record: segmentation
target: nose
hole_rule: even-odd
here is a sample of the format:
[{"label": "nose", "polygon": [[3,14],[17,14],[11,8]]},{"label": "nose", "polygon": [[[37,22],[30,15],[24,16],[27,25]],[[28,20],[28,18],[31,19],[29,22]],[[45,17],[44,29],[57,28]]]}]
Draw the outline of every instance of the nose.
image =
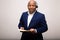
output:
[{"label": "nose", "polygon": [[33,8],[32,4],[30,7],[31,8]]}]

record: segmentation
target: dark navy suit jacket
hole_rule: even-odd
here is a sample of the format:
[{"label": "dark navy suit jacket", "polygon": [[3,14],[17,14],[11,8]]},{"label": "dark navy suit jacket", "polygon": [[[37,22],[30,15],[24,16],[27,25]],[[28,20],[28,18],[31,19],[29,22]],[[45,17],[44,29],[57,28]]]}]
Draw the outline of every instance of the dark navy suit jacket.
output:
[{"label": "dark navy suit jacket", "polygon": [[[32,18],[30,23],[28,27],[27,28],[27,24],[28,12],[23,12],[22,16],[21,17],[20,21],[18,25],[19,30],[21,28],[19,27],[24,27],[25,30],[30,30],[28,29],[33,28],[37,30],[36,36],[37,34],[37,39],[40,39],[38,40],[43,39],[42,37],[42,33],[46,31],[47,31],[48,27],[47,29],[47,25],[44,14],[41,13],[36,11],[34,15],[33,14],[33,18]],[[24,34],[23,32],[22,36]],[[25,37],[24,35],[23,39]],[[26,33],[25,32],[25,34],[26,34]],[[31,39],[31,38],[30,37],[30,39]],[[34,37],[34,39],[35,39],[35,38]],[[28,40],[29,40],[29,39],[28,38]]]}]

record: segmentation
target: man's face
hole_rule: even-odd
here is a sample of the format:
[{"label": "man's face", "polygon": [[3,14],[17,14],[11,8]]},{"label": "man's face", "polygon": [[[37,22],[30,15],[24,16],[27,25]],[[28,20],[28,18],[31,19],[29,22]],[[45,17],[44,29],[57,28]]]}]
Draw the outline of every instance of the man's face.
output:
[{"label": "man's face", "polygon": [[36,10],[36,3],[34,1],[30,1],[28,4],[28,9],[31,14]]}]

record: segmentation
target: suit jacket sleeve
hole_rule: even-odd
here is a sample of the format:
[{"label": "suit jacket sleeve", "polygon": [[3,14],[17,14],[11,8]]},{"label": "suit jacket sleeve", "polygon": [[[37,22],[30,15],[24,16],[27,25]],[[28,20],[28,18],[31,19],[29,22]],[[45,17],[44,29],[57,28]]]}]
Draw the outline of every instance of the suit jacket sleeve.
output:
[{"label": "suit jacket sleeve", "polygon": [[23,17],[23,13],[22,15],[19,22],[18,27],[20,30],[20,27],[23,27],[23,19],[22,21]]},{"label": "suit jacket sleeve", "polygon": [[37,32],[39,33],[43,33],[43,32],[47,31],[48,27],[47,29],[46,19],[45,21],[45,16],[43,14],[42,17],[40,20],[40,26],[41,27],[37,28]]}]

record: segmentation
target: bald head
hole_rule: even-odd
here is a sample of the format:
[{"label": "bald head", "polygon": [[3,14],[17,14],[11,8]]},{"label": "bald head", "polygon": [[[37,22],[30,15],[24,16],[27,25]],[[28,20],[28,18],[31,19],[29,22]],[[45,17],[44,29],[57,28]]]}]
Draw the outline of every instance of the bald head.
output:
[{"label": "bald head", "polygon": [[36,1],[32,0],[28,2],[28,9],[30,13],[32,13],[36,10],[37,6],[37,5]]},{"label": "bald head", "polygon": [[31,0],[28,2],[28,6],[30,4],[35,4],[33,5],[37,6],[37,2],[33,0]]}]

